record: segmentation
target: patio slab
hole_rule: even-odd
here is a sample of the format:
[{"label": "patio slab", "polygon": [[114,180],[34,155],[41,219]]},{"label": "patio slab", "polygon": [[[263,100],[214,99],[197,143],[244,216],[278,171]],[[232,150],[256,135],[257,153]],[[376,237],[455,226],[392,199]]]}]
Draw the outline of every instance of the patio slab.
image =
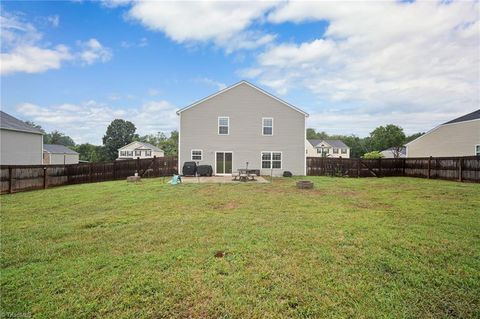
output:
[{"label": "patio slab", "polygon": [[238,181],[234,181],[232,180],[232,176],[214,176],[208,177],[202,176],[200,177],[182,176],[182,182],[185,183],[240,183],[244,184],[253,183],[269,183],[269,181],[264,178],[260,176],[256,177],[254,181],[242,182]]}]

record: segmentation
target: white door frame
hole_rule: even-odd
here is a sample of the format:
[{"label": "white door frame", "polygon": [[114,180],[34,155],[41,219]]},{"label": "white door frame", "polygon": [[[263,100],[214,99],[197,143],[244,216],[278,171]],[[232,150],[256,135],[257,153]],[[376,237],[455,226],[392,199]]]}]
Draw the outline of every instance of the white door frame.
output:
[{"label": "white door frame", "polygon": [[[232,155],[232,173],[233,171],[234,155],[233,153],[235,152],[231,151],[215,151],[215,166],[214,175],[222,176],[231,175],[231,173],[223,173],[221,174],[217,173],[217,153],[231,153]],[[225,166],[223,170],[225,171]]]}]

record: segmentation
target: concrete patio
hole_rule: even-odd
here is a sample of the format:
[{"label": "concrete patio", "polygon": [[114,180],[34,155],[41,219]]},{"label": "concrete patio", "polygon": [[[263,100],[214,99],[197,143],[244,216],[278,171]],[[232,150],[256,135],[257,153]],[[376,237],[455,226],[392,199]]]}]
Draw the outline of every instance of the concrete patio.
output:
[{"label": "concrete patio", "polygon": [[232,180],[232,176],[214,176],[208,177],[202,176],[200,177],[182,176],[182,182],[185,183],[268,183],[270,182],[266,179],[260,176],[256,177],[254,181],[250,181],[250,180],[246,182],[236,181]]}]

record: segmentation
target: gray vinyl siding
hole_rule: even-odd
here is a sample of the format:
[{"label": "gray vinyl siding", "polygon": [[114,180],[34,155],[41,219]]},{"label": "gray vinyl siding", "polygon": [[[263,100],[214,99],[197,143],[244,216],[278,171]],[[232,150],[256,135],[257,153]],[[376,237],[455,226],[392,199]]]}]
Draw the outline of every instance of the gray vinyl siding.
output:
[{"label": "gray vinyl siding", "polygon": [[0,163],[3,165],[41,165],[43,160],[43,135],[38,134],[1,129],[0,131],[1,155]]},{"label": "gray vinyl siding", "polygon": [[[180,165],[187,161],[191,161],[191,150],[203,150],[203,157],[199,165],[206,164],[211,165],[215,171],[215,151],[233,151],[233,171],[245,167],[248,161],[250,169],[261,169],[261,151],[275,151],[282,152],[282,168],[273,170],[273,175],[280,175],[286,170],[290,171],[295,175],[305,175],[305,115],[269,96],[246,84],[241,84],[180,113]],[[229,117],[229,135],[218,135],[218,118],[222,116]],[[273,118],[273,136],[262,136],[262,121],[264,117]],[[270,169],[263,169],[261,175],[270,175]]]}]

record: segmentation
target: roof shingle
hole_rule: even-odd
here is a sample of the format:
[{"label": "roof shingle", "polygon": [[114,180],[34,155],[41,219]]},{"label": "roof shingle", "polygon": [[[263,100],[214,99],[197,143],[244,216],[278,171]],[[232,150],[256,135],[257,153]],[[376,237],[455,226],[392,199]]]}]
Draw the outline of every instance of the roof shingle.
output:
[{"label": "roof shingle", "polygon": [[0,128],[8,130],[24,132],[38,134],[44,134],[41,130],[31,126],[20,120],[2,111],[0,111]]}]

